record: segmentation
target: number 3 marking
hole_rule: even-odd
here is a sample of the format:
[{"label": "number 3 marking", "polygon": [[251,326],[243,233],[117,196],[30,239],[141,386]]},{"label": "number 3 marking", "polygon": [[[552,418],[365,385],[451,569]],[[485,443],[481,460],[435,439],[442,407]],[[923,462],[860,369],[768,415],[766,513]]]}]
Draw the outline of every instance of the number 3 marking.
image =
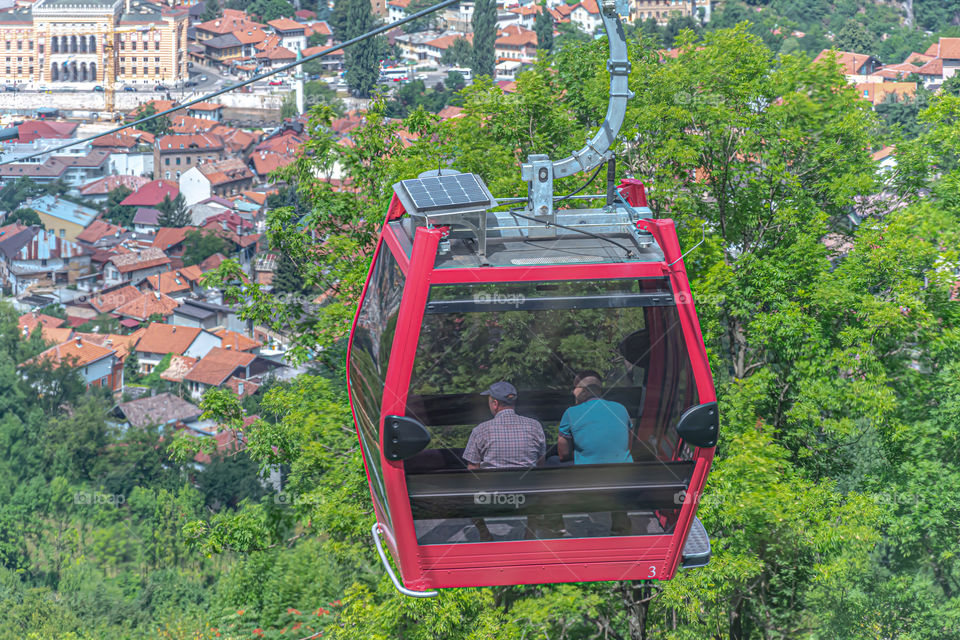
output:
[{"label": "number 3 marking", "polygon": [[649,568],[649,573],[648,578],[652,578],[656,577],[656,565],[651,565]]}]

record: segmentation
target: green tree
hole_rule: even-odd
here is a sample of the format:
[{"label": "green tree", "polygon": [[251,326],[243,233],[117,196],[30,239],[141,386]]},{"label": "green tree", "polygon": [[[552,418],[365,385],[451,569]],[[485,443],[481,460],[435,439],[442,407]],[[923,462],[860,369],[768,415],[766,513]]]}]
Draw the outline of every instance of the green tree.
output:
[{"label": "green tree", "polygon": [[223,14],[218,0],[205,0],[204,12],[201,17],[201,21],[205,22],[217,19]]},{"label": "green tree", "polygon": [[129,205],[121,205],[120,203],[134,191],[123,185],[119,185],[107,193],[107,200],[104,206],[104,218],[115,224],[125,227],[130,227],[136,212],[136,207]]},{"label": "green tree", "polygon": [[455,92],[463,89],[466,85],[466,81],[463,75],[456,71],[449,71],[444,83],[448,89]]},{"label": "green tree", "polygon": [[835,48],[840,51],[847,51],[859,53],[874,53],[876,38],[866,27],[860,20],[849,20],[837,33],[835,44]]},{"label": "green tree", "polygon": [[472,67],[473,59],[473,48],[470,42],[466,38],[458,37],[451,44],[443,53],[441,57],[441,62],[445,65],[467,68]]},{"label": "green tree", "polygon": [[[404,27],[404,31],[410,33],[420,32],[432,29],[436,26],[437,18],[435,14],[429,14],[412,22],[408,23]],[[430,0],[412,0],[405,10],[406,15],[414,14],[433,5]]]},{"label": "green tree", "polygon": [[471,67],[474,78],[484,75],[493,78],[495,70],[495,43],[497,31],[497,9],[495,0],[477,0],[473,16],[471,21],[474,35],[472,48],[473,56]]},{"label": "green tree", "polygon": [[[379,77],[380,62],[384,48],[384,42],[382,36],[366,41],[360,46],[348,48],[344,54],[344,65],[347,71],[345,78],[351,92],[360,97],[369,97],[375,86]],[[335,37],[341,42],[360,35],[374,28],[377,23],[368,0],[344,0],[335,5],[332,23]]]},{"label": "green tree", "polygon": [[184,242],[184,252],[183,257],[184,267],[198,264],[207,258],[217,253],[225,255],[231,254],[232,244],[214,232],[202,229],[187,231]]},{"label": "green tree", "polygon": [[255,16],[259,17],[261,21],[265,22],[285,17],[293,17],[295,10],[292,4],[286,0],[253,0],[253,3],[241,3],[246,11]]},{"label": "green tree", "polygon": [[[141,124],[139,128],[152,134],[158,137],[170,133],[172,125],[169,116],[163,116]],[[143,118],[155,115],[158,111],[152,102],[141,106],[134,112],[137,118]]]},{"label": "green tree", "polygon": [[318,32],[314,32],[307,38],[308,47],[313,47],[322,46],[326,44],[328,40],[328,36],[324,34]]},{"label": "green tree", "polygon": [[554,21],[552,16],[544,6],[537,15],[534,25],[534,30],[537,37],[537,48],[549,53],[553,47],[553,41]]},{"label": "green tree", "polygon": [[43,227],[42,221],[40,219],[38,214],[34,209],[22,207],[15,210],[8,215],[4,221],[7,224],[11,224],[18,221],[27,226],[34,225]]},{"label": "green tree", "polygon": [[161,203],[157,205],[157,209],[162,213],[158,220],[161,227],[174,227],[178,228],[189,226],[192,221],[190,214],[186,209],[185,200],[182,194],[178,193],[176,197],[172,199],[167,194]]}]

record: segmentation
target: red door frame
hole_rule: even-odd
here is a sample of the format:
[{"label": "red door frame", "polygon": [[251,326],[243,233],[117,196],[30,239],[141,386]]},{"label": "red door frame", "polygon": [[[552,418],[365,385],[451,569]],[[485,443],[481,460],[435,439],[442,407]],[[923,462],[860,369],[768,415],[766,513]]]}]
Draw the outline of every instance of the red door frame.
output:
[{"label": "red door frame", "polygon": [[[383,477],[391,516],[390,526],[378,507],[376,513],[388,546],[398,564],[405,586],[415,589],[612,580],[669,579],[674,576],[714,454],[714,448],[694,450],[695,467],[673,535],[661,535],[428,545],[418,546],[402,462],[388,461],[380,452]],[[390,250],[407,276],[384,386],[380,430],[383,434],[383,416],[405,414],[408,389],[430,285],[439,284],[659,277],[668,277],[677,300],[677,309],[701,404],[716,401],[715,390],[672,219],[644,220],[639,225],[652,234],[665,255],[663,262],[517,267],[493,267],[433,269],[441,233],[439,229],[419,227],[416,231],[411,259],[406,256],[390,225],[385,223],[377,251]],[[396,201],[392,203],[388,220],[400,217]],[[372,263],[361,301],[365,295],[373,269]]]}]

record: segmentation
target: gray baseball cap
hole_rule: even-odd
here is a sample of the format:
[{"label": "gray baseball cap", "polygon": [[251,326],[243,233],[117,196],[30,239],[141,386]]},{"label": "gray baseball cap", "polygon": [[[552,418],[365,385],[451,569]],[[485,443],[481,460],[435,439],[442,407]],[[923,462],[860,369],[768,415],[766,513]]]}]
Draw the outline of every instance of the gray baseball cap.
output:
[{"label": "gray baseball cap", "polygon": [[516,401],[518,394],[517,390],[511,383],[504,381],[492,383],[489,388],[481,393],[481,395],[487,395],[499,401],[512,403]]}]

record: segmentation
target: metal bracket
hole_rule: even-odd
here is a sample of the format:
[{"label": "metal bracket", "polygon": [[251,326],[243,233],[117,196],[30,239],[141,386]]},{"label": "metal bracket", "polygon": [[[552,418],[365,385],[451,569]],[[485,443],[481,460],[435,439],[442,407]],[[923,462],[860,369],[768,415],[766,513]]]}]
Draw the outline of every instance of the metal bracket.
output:
[{"label": "metal bracket", "polygon": [[440,594],[436,591],[416,591],[408,589],[402,585],[396,576],[390,564],[382,545],[380,538],[380,527],[379,523],[375,523],[372,528],[372,533],[376,547],[378,553],[388,576],[397,590],[402,594],[409,597],[422,598],[435,597]]},{"label": "metal bracket", "polygon": [[[610,149],[624,122],[627,100],[634,95],[628,88],[628,77],[630,69],[626,40],[619,14],[626,15],[629,11],[627,0],[604,0],[600,14],[609,43],[609,58],[607,66],[610,77],[610,85],[608,107],[604,121],[595,135],[583,147],[562,160],[550,163],[547,155],[530,155],[527,163],[521,164],[521,176],[529,185],[533,216],[540,217],[546,215],[553,217],[553,179],[567,177],[581,171],[587,171],[610,158]],[[550,169],[547,174],[547,180],[538,181],[543,163],[549,163]],[[549,194],[545,196],[541,193],[549,186]],[[546,205],[546,214],[541,212]]]}]

